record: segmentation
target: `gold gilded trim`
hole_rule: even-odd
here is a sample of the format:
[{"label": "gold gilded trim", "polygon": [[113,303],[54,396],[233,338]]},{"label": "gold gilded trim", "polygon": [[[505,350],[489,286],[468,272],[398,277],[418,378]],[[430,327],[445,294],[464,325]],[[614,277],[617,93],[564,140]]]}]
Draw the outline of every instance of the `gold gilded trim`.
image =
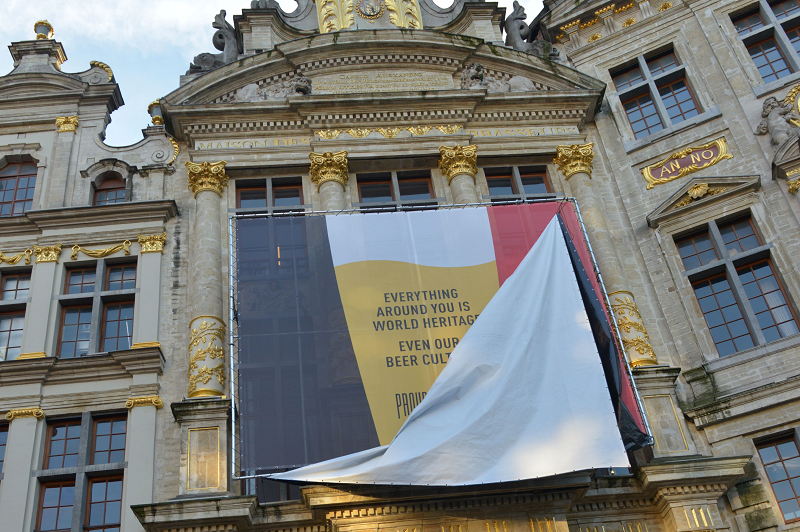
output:
[{"label": "gold gilded trim", "polygon": [[587,41],[587,43],[592,43],[602,38],[602,36],[600,33],[596,33],[592,35],[591,35]]},{"label": "gold gilded trim", "polygon": [[46,20],[37,21],[34,25],[34,32],[36,32],[38,26],[43,25],[47,26],[49,29],[48,34],[36,33],[36,39],[39,40],[48,39],[52,39],[54,35],[54,30],[51,24]]},{"label": "gold gilded trim", "polygon": [[123,249],[125,255],[130,255],[130,249],[131,241],[125,240],[122,244],[116,245],[108,248],[95,250],[86,249],[77,244],[72,247],[71,260],[77,260],[78,256],[78,251],[88,256],[95,258],[102,258],[113,254]]},{"label": "gold gilded trim", "polygon": [[475,178],[477,174],[477,145],[457,146],[452,147],[440,146],[439,149],[441,155],[439,166],[443,175],[448,179],[448,186],[453,178],[459,175],[468,175]]},{"label": "gold gilded trim", "polygon": [[21,360],[32,359],[45,358],[47,353],[43,352],[31,352],[29,353],[23,353],[17,356],[15,360]]},{"label": "gold gilded trim", "polygon": [[456,133],[463,127],[460,125],[442,125],[440,126],[436,126],[436,129],[447,135]]},{"label": "gold gilded trim", "polygon": [[322,130],[316,132],[319,137],[326,140],[332,140],[337,138],[342,132],[342,130],[332,129]]},{"label": "gold gilded trim", "polygon": [[364,138],[368,136],[373,130],[371,129],[349,129],[345,131],[354,138]]},{"label": "gold gilded trim", "polygon": [[309,154],[310,162],[310,175],[312,182],[318,185],[318,191],[322,184],[329,181],[333,181],[339,183],[344,188],[348,180],[348,174],[349,170],[348,166],[347,151],[334,152],[336,153],[326,152],[321,154],[313,152]]},{"label": "gold gilded trim", "polygon": [[153,116],[151,120],[153,124],[153,125],[160,126],[164,124],[164,121],[162,116]]},{"label": "gold gilded trim", "polygon": [[409,126],[405,128],[415,136],[423,136],[427,134],[434,126]]},{"label": "gold gilded trim", "polygon": [[706,183],[697,183],[690,188],[687,192],[686,197],[674,205],[673,210],[687,205],[694,201],[702,198],[707,195],[714,195],[726,191],[730,187],[710,186]]},{"label": "gold gilded trim", "polygon": [[179,154],[180,150],[179,146],[176,140],[171,137],[167,137],[172,145],[174,150],[174,154],[172,158],[167,164],[167,165],[171,165],[177,158]]},{"label": "gold gilded trim", "polygon": [[155,342],[140,342],[134,343],[131,345],[131,349],[138,349],[156,347],[161,347],[161,344],[157,341],[153,341]]},{"label": "gold gilded trim", "polygon": [[188,185],[196,198],[198,193],[205,191],[211,191],[217,193],[221,198],[223,189],[228,184],[229,178],[225,171],[226,161],[195,163],[187,161],[185,165],[188,171]]},{"label": "gold gilded trim", "polygon": [[788,189],[791,194],[796,195],[798,191],[799,189],[800,191],[800,179],[796,179],[791,181],[787,181],[788,186],[789,184],[789,189]]},{"label": "gold gilded trim", "polygon": [[[658,162],[640,169],[646,181],[648,190],[657,185],[670,182],[713,165],[724,159],[730,159],[734,156],[729,154],[725,138],[723,137],[699,146],[691,147],[675,152],[666,158]],[[665,177],[655,177],[653,171],[662,168],[661,175],[678,169],[677,175]],[[680,159],[688,157],[691,164],[687,166],[680,166]],[[711,149],[717,146],[718,152],[715,157]],[[668,168],[666,165],[671,162]]]},{"label": "gold gilded trim", "polygon": [[576,26],[579,26],[580,22],[579,20],[576,20],[572,22],[560,27],[562,31],[566,32],[566,30]]},{"label": "gold gilded trim", "polygon": [[627,19],[626,19],[623,24],[622,27],[625,28],[630,26],[636,23],[637,22],[635,18],[631,17]]},{"label": "gold gilded trim", "polygon": [[659,8],[659,12],[662,12],[667,10],[673,7],[673,4],[670,2],[665,2],[661,4]]},{"label": "gold gilded trim", "polygon": [[61,247],[63,244],[59,243],[54,246],[33,246],[33,252],[36,257],[36,263],[54,262],[58,263],[59,256],[62,250]]},{"label": "gold gilded trim", "polygon": [[583,145],[559,145],[556,147],[557,155],[554,160],[567,180],[573,175],[577,173],[587,173],[591,179],[593,164],[593,142]]},{"label": "gold gilded trim", "polygon": [[25,260],[25,264],[28,265],[30,264],[30,258],[33,251],[30,249],[26,249],[25,251],[9,257],[4,254],[0,251],[0,264],[5,263],[12,265],[17,264],[24,256]]},{"label": "gold gilded trim", "polygon": [[75,133],[79,122],[78,116],[70,116],[66,117],[57,117],[54,124],[58,127],[57,132],[59,133],[66,132],[70,132]]},{"label": "gold gilded trim", "polygon": [[[99,61],[90,61],[90,67],[97,67],[101,68],[107,72],[108,78],[107,82],[111,82],[114,76],[112,70],[109,65]],[[148,109],[149,111],[149,106]]]},{"label": "gold gilded trim", "polygon": [[163,247],[166,242],[166,232],[154,235],[138,235],[138,243],[141,245],[141,254],[148,253],[159,252],[163,254]]},{"label": "gold gilded trim", "polygon": [[[225,385],[225,354],[224,349],[226,326],[224,320],[214,316],[202,315],[194,318],[191,323],[203,320],[196,329],[192,327],[188,349],[189,355],[188,377],[189,383],[187,393],[189,398],[205,396],[222,396]],[[198,386],[208,384],[215,375],[222,390],[212,388],[202,388]],[[212,362],[215,358],[222,361],[212,368],[207,365],[199,366],[200,361],[205,362],[209,358]]]},{"label": "gold gilded trim", "polygon": [[5,419],[8,421],[13,421],[14,419],[26,417],[34,417],[38,419],[44,419],[45,415],[41,408],[26,408],[22,409],[12,409],[8,411],[5,415]]},{"label": "gold gilded trim", "polygon": [[616,9],[614,10],[615,14],[618,14],[623,12],[633,7],[634,5],[634,1],[631,1],[631,2]]},{"label": "gold gilded trim", "polygon": [[157,395],[153,395],[151,396],[147,396],[133,397],[128,399],[125,404],[125,407],[129,410],[135,407],[142,406],[153,406],[157,409],[163,408],[164,404],[162,399]]},{"label": "gold gilded trim", "polygon": [[608,11],[614,10],[615,4],[611,4],[599,10],[595,11],[595,15],[600,15]]},{"label": "gold gilded trim", "polygon": [[316,3],[318,13],[319,29],[320,33],[334,32],[349,28],[354,22],[354,4],[353,0],[317,0]]},{"label": "gold gilded trim", "polygon": [[658,363],[642,318],[634,299],[633,294],[627,291],[622,290],[609,293],[608,296],[612,311],[618,316],[617,324],[621,334],[621,342],[630,362],[632,368],[647,365],[653,365]]},{"label": "gold gilded trim", "polygon": [[390,22],[399,28],[418,29],[423,29],[422,19],[417,0],[383,0],[389,13],[389,18]]},{"label": "gold gilded trim", "polygon": [[374,131],[378,132],[385,138],[396,138],[401,130],[398,126],[393,128],[379,128]]}]

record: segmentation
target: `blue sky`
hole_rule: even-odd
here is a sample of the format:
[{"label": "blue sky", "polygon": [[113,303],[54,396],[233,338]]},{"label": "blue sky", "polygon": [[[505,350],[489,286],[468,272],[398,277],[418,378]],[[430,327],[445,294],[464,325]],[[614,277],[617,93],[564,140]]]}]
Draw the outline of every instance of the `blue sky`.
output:
[{"label": "blue sky", "polygon": [[[90,61],[101,61],[111,66],[126,104],[111,115],[112,121],[107,130],[106,143],[115,146],[130,145],[142,139],[141,130],[150,122],[145,108],[150,102],[178,88],[180,75],[185,73],[193,57],[202,52],[215,52],[211,40],[215,30],[210,26],[220,9],[226,9],[228,22],[233,24],[233,16],[250,7],[250,1],[190,0],[130,0],[126,2],[101,2],[97,0],[3,0],[1,9],[3,23],[0,27],[0,40],[5,46],[17,41],[35,39],[33,25],[38,20],[47,19],[55,29],[54,38],[63,44],[68,60],[62,66],[63,72],[80,72],[88,69]],[[0,51],[0,75],[5,75],[14,68],[10,53]],[[541,0],[522,0],[529,20],[541,9]],[[297,6],[294,0],[280,0],[283,9],[290,12]],[[499,4],[510,12],[512,0],[499,0]],[[450,5],[450,0],[436,0],[438,5]]]}]

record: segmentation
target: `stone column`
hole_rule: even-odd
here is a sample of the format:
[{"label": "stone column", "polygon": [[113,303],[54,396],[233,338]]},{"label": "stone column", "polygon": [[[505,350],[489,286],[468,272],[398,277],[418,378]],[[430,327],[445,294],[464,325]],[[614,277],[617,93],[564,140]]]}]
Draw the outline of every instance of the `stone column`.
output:
[{"label": "stone column", "polygon": [[622,337],[621,340],[632,367],[651,365],[658,363],[633,296],[630,291],[617,250],[607,226],[602,207],[593,189],[591,179],[593,156],[593,143],[582,145],[557,145],[557,156],[554,161],[571,185],[579,207],[609,298],[612,310],[616,315]]},{"label": "stone column", "polygon": [[220,202],[223,190],[229,179],[225,171],[226,162],[220,161],[213,163],[204,162],[199,164],[187,162],[189,187],[194,194],[196,202],[193,248],[191,267],[190,303],[189,307],[191,311],[188,373],[189,383],[187,394],[189,398],[224,396],[226,383],[225,359],[226,321],[222,317],[224,307],[223,298],[221,223]]},{"label": "stone column", "polygon": [[25,525],[26,515],[35,514],[35,508],[31,508],[28,501],[33,501],[36,481],[31,475],[31,471],[41,466],[38,462],[41,458],[41,433],[45,426],[43,411],[39,408],[12,409],[4,416],[10,423],[3,470],[3,480],[0,485],[0,519],[3,524],[3,530],[33,530],[33,524]]},{"label": "stone column", "polygon": [[68,174],[71,158],[71,153],[79,121],[77,115],[67,117],[57,117],[55,123],[57,127],[57,132],[54,151],[48,179],[47,194],[42,203],[45,208],[56,208],[65,206],[65,199]]},{"label": "stone column", "polygon": [[455,204],[476,203],[480,202],[476,189],[477,161],[477,146],[473,145],[463,146],[452,147],[440,146],[439,150],[441,155],[439,166],[443,174],[447,179]]},{"label": "stone column", "polygon": [[126,532],[140,532],[144,529],[130,508],[131,505],[152,503],[154,491],[155,456],[156,428],[157,410],[163,407],[163,401],[156,395],[150,396],[132,397],[125,403],[130,412],[128,419],[128,435],[130,442],[126,459],[128,466],[124,478],[126,498],[122,519]]},{"label": "stone column", "polygon": [[572,49],[574,50],[580,47],[580,39],[579,37],[580,21],[576,20],[560,28],[568,37],[572,44]]},{"label": "stone column", "polygon": [[328,152],[321,154],[312,152],[308,155],[311,161],[310,174],[312,182],[317,184],[322,208],[324,210],[343,210],[346,204],[345,195],[345,186],[348,181],[348,170],[347,150],[334,153]]},{"label": "stone column", "polygon": [[134,315],[133,348],[139,348],[159,346],[159,336],[161,285],[161,267],[163,252],[163,247],[166,242],[166,232],[160,234],[150,235],[138,235],[138,242],[141,246],[139,267],[141,275],[137,276],[137,281],[140,292],[135,303]]}]

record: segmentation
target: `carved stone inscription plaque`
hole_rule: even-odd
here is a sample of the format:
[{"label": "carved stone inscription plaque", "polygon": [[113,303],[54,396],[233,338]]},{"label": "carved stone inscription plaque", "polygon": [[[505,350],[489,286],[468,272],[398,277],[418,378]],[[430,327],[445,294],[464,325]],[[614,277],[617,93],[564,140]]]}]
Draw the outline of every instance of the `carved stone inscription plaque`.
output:
[{"label": "carved stone inscription plaque", "polygon": [[671,395],[642,396],[646,412],[650,422],[658,453],[668,453],[688,451],[688,447]]},{"label": "carved stone inscription plaque", "polygon": [[188,454],[188,479],[187,490],[211,489],[220,487],[220,468],[219,427],[213,428],[189,429]]},{"label": "carved stone inscription plaque", "polygon": [[433,90],[449,90],[455,88],[452,77],[444,73],[418,71],[418,72],[380,70],[371,72],[357,73],[358,72],[317,76],[313,78],[314,94],[342,94],[353,93],[386,92]]}]

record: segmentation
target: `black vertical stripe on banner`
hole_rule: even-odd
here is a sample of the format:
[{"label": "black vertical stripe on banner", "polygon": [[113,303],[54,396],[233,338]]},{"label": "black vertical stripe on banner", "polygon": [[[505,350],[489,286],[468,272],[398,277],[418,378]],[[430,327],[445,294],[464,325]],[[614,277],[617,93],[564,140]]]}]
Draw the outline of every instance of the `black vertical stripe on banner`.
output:
[{"label": "black vertical stripe on banner", "polygon": [[647,434],[641,431],[635,422],[633,417],[621,398],[621,388],[622,384],[620,360],[623,360],[615,342],[609,321],[605,313],[600,300],[601,295],[596,292],[591,282],[590,273],[583,264],[573,241],[566,227],[560,213],[558,219],[569,253],[570,258],[582,298],[605,374],[608,388],[618,421],[618,426],[626,452],[643,447],[649,440]]}]

